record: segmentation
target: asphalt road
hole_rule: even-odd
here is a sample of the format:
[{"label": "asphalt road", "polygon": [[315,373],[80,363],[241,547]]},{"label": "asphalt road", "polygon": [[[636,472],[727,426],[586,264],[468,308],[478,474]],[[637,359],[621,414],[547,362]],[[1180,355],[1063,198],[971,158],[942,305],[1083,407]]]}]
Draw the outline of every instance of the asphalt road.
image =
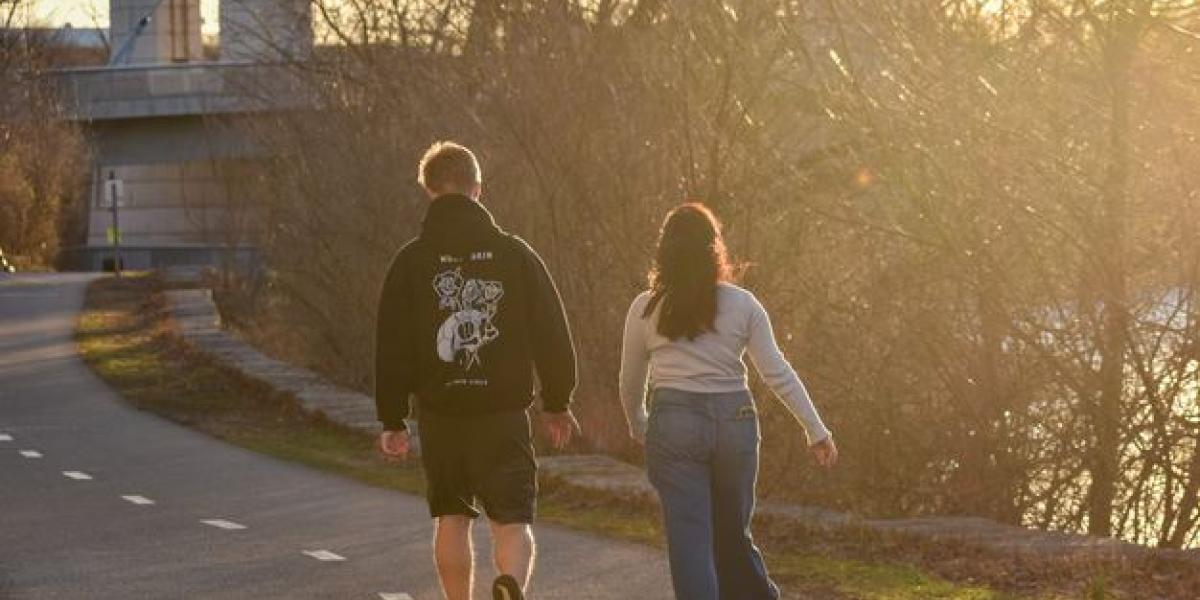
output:
[{"label": "asphalt road", "polygon": [[[0,278],[0,599],[78,598],[85,599],[184,598],[385,598],[422,600],[440,598],[429,551],[430,521],[421,498],[379,489],[240,449],[124,405],[78,358],[72,334],[88,275],[66,274]],[[671,597],[665,560],[659,551],[548,526],[538,526],[539,556],[532,599],[581,598],[646,599]],[[478,535],[481,571],[476,597],[485,598],[491,574],[486,535]]]}]

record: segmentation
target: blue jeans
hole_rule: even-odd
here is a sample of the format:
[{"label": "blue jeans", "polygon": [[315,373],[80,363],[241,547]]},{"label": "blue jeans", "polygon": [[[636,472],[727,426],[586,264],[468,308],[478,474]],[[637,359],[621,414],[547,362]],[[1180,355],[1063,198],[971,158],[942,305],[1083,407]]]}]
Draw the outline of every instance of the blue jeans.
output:
[{"label": "blue jeans", "polygon": [[776,600],[780,592],[769,577],[763,559],[752,539],[750,525],[755,503],[755,487],[758,467],[759,433],[757,415],[750,392],[720,393],[697,393],[661,388],[653,392],[646,442],[646,461],[649,478],[658,493],[663,508],[671,572],[676,598],[683,600]]}]

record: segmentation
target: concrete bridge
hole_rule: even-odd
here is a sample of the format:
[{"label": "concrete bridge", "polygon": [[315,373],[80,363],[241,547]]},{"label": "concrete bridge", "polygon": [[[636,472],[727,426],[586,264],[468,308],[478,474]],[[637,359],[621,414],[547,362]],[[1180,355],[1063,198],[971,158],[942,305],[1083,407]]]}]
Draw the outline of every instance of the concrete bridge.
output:
[{"label": "concrete bridge", "polygon": [[[71,260],[77,268],[97,270],[112,264],[116,239],[122,245],[122,262],[127,269],[253,261],[254,203],[239,190],[238,179],[246,166],[265,157],[246,132],[249,127],[272,112],[309,109],[313,106],[298,85],[290,65],[307,60],[313,44],[309,2],[302,0],[222,0],[220,45],[205,49],[201,42],[199,0],[110,0],[110,57],[106,66],[61,69],[52,74],[65,102],[67,117],[83,125],[92,149],[86,242],[72,250]],[[113,227],[114,217],[106,180],[120,179],[119,230]]]}]

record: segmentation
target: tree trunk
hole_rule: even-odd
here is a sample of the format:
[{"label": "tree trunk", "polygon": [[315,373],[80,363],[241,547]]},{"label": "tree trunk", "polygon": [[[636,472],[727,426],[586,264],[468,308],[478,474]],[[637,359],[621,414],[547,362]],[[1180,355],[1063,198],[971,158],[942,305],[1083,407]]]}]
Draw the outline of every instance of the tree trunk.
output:
[{"label": "tree trunk", "polygon": [[468,28],[466,43],[466,53],[473,55],[485,54],[495,49],[497,28],[499,24],[503,0],[475,0]]},{"label": "tree trunk", "polygon": [[1092,423],[1095,440],[1090,464],[1091,482],[1088,497],[1088,530],[1092,535],[1112,536],[1113,505],[1119,476],[1121,410],[1124,393],[1124,375],[1127,346],[1128,309],[1126,300],[1128,275],[1126,262],[1130,168],[1133,158],[1130,138],[1131,68],[1139,35],[1138,16],[1122,12],[1114,18],[1112,31],[1105,49],[1105,66],[1110,95],[1109,118],[1109,162],[1105,179],[1096,245],[1100,307],[1099,356],[1100,360],[1098,396],[1092,407]]}]

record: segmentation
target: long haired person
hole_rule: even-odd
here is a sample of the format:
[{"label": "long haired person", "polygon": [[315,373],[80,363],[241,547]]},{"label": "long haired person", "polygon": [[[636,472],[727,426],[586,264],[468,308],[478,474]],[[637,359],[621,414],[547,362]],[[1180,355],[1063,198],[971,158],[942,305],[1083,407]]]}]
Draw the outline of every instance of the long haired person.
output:
[{"label": "long haired person", "polygon": [[667,536],[669,561],[676,598],[684,600],[751,600],[779,598],[779,590],[771,580],[749,531],[754,508],[760,435],[756,407],[748,388],[743,356],[748,354],[763,379],[802,425],[817,463],[827,467],[837,462],[837,450],[830,433],[821,420],[801,381],[776,344],[767,312],[752,293],[734,284],[718,220],[707,207],[694,202],[671,210],[663,224],[648,289],[633,300],[626,318],[619,392],[633,438],[645,445],[647,473],[661,500]]}]

